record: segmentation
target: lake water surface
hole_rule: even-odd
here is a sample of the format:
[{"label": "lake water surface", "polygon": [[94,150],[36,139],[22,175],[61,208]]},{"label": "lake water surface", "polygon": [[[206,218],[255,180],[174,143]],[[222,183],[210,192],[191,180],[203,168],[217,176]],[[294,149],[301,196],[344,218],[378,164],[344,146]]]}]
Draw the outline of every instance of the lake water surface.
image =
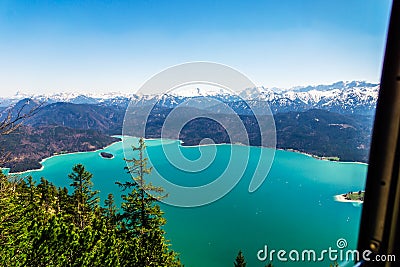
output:
[{"label": "lake water surface", "polygon": [[[257,252],[267,245],[269,250],[296,250],[313,249],[318,253],[326,248],[338,249],[336,243],[338,239],[343,238],[347,241],[347,249],[356,249],[361,207],[350,203],[334,202],[333,195],[363,189],[365,181],[367,166],[363,164],[334,162],[318,160],[303,154],[278,150],[267,178],[258,190],[252,193],[247,192],[252,172],[256,166],[256,162],[252,162],[251,154],[257,154],[261,148],[251,147],[249,163],[243,177],[232,191],[217,201],[204,206],[193,208],[182,208],[161,204],[167,220],[165,229],[174,249],[179,252],[182,262],[189,267],[213,267],[232,266],[238,251],[242,250],[249,266],[265,266],[266,262],[262,262],[257,259]],[[42,170],[25,172],[24,175],[31,175],[36,179],[44,177],[58,186],[68,186],[70,182],[67,176],[74,164],[81,163],[94,175],[93,180],[95,189],[99,190],[102,203],[109,192],[114,193],[117,201],[121,193],[114,181],[123,181],[130,178],[123,168],[125,166],[122,143],[121,141],[99,151],[60,155],[44,160]],[[147,150],[152,156],[152,163],[157,170],[174,182],[186,186],[197,186],[209,183],[223,168],[229,159],[228,153],[240,153],[241,145],[217,145],[215,163],[210,165],[204,172],[196,173],[184,172],[171,165],[163,155],[159,140],[149,140]],[[330,261],[322,262],[280,262],[275,258],[273,262],[274,266],[329,266]],[[199,147],[179,147],[186,158],[196,159],[199,155]],[[113,159],[104,159],[99,155],[102,150],[116,155]],[[172,145],[181,145],[176,141]]]}]

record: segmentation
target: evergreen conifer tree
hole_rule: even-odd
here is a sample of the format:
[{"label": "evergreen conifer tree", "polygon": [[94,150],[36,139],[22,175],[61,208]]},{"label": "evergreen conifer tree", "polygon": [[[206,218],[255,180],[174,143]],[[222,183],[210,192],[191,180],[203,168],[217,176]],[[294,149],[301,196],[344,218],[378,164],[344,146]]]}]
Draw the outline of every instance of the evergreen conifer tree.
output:
[{"label": "evergreen conifer tree", "polygon": [[[180,266],[180,262],[176,260],[176,254],[169,250],[167,242],[164,237],[164,231],[161,227],[167,222],[163,217],[163,213],[157,203],[161,199],[167,196],[163,195],[163,189],[146,182],[145,175],[150,174],[152,168],[147,166],[148,161],[145,155],[145,142],[143,138],[140,138],[138,147],[132,146],[133,151],[138,153],[137,158],[125,159],[127,166],[125,169],[131,174],[132,180],[124,183],[116,183],[125,190],[129,189],[130,191],[127,195],[123,195],[122,212],[121,216],[122,222],[122,230],[126,235],[128,239],[135,240],[136,243],[130,245],[138,247],[135,255],[140,266]],[[135,237],[138,239],[131,239]]]},{"label": "evergreen conifer tree", "polygon": [[117,209],[115,205],[114,198],[113,194],[111,192],[109,195],[108,193],[107,199],[104,201],[105,207],[103,210],[106,218],[107,220],[107,225],[112,228],[116,226],[117,214]]},{"label": "evergreen conifer tree", "polygon": [[75,201],[76,205],[76,224],[82,229],[87,225],[88,219],[89,214],[97,208],[99,200],[98,196],[98,191],[93,190],[93,184],[91,180],[93,176],[90,172],[86,170],[82,164],[76,164],[72,169],[73,172],[68,175],[68,176],[72,181],[71,185],[74,189],[73,197]]},{"label": "evergreen conifer tree", "polygon": [[234,266],[237,267],[246,267],[246,264],[245,259],[243,255],[241,249],[238,253],[238,254],[234,263]]}]

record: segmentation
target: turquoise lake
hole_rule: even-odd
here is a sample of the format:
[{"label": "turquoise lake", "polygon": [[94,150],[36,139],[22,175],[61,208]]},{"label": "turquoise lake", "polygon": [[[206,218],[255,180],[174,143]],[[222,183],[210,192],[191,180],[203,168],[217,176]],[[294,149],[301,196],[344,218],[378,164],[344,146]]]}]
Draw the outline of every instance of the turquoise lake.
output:
[{"label": "turquoise lake", "polygon": [[[356,245],[362,206],[349,203],[334,202],[333,195],[364,189],[367,165],[363,164],[322,161],[299,153],[277,150],[271,169],[263,184],[253,193],[248,192],[252,172],[256,166],[256,162],[252,162],[252,154],[257,154],[261,148],[251,147],[249,164],[242,178],[233,190],[219,200],[201,207],[184,208],[161,204],[167,220],[165,230],[174,250],[178,252],[183,263],[189,267],[213,267],[232,266],[238,251],[242,250],[249,267],[256,266],[264,267],[267,262],[261,262],[257,257],[257,252],[267,245],[269,250],[298,250],[312,249],[318,252],[331,247],[337,250],[336,241],[342,237],[348,242],[346,249],[355,249]],[[95,189],[99,190],[102,204],[108,193],[114,193],[118,201],[121,191],[114,181],[125,181],[131,177],[123,170],[125,166],[122,142],[117,142],[100,151],[60,155],[44,160],[42,169],[23,173],[24,176],[31,175],[36,179],[44,177],[58,186],[68,186],[70,182],[67,176],[74,164],[81,163],[94,175],[93,180]],[[210,177],[220,172],[229,157],[228,153],[239,153],[244,146],[230,145],[205,146],[201,149],[216,149],[215,164],[211,164],[207,169],[199,173],[182,172],[169,164],[167,159],[162,156],[162,149],[159,140],[149,140],[147,149],[152,158],[152,164],[176,183],[186,186],[198,186],[211,182]],[[323,262],[281,262],[274,258],[274,267],[287,266],[329,266],[329,259]],[[200,147],[181,147],[177,141],[171,144],[176,145],[186,157],[196,159],[200,152]],[[99,155],[103,150],[116,156],[112,159],[104,159]]]}]

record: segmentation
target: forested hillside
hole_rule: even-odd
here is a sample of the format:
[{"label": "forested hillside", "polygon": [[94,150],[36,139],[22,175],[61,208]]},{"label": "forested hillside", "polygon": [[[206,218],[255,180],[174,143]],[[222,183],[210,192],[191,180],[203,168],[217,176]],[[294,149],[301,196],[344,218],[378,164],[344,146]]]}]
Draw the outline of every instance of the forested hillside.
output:
[{"label": "forested hillside", "polygon": [[56,153],[61,153],[87,151],[91,151],[102,148],[119,140],[94,130],[90,130],[76,129],[58,125],[51,126],[47,125],[38,127],[26,126],[22,126],[10,134],[1,136],[0,143],[0,148],[9,153],[4,166],[10,168],[12,172],[18,172],[33,169],[41,168],[40,161],[45,158],[53,155]]},{"label": "forested hillside", "polygon": [[[101,207],[97,191],[93,190],[92,175],[80,164],[74,166],[68,178],[74,191],[70,192],[65,188],[57,188],[43,177],[38,183],[31,178],[23,179],[11,176],[6,176],[0,172],[0,266],[30,266],[35,267],[40,266],[53,267],[72,266],[81,267],[108,266],[112,267],[141,266],[151,267],[162,266],[181,266],[176,253],[169,248],[169,242],[165,239],[162,227],[166,222],[157,203],[158,198],[151,194],[154,190],[161,191],[157,188],[153,188],[145,183],[144,174],[148,173],[146,166],[146,160],[142,157],[137,161],[127,164],[132,166],[131,172],[133,179],[119,184],[124,191],[121,207],[115,207],[114,198],[110,193]],[[143,152],[144,142],[137,148]],[[139,182],[147,189],[138,186]],[[134,171],[139,166],[140,171]]]}]

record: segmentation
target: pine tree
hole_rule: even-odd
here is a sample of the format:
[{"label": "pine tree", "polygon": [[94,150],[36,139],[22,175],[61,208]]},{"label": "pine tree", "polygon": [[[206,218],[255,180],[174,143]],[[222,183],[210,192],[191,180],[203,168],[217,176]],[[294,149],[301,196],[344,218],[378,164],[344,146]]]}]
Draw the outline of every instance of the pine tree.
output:
[{"label": "pine tree", "polygon": [[168,249],[168,244],[164,237],[164,232],[161,228],[167,221],[162,217],[163,213],[160,208],[156,203],[167,195],[163,195],[163,189],[145,181],[145,175],[150,174],[152,169],[147,166],[147,159],[144,154],[146,148],[144,139],[140,138],[138,147],[133,146],[132,149],[138,152],[138,158],[126,159],[127,167],[125,168],[131,175],[133,180],[122,183],[116,182],[125,190],[132,190],[128,194],[122,196],[123,202],[121,206],[123,211],[121,215],[122,223],[122,232],[131,240],[139,243],[131,243],[132,247],[137,246],[136,255],[138,266],[180,266],[179,261],[176,260],[176,255]]},{"label": "pine tree", "polygon": [[73,200],[71,196],[69,195],[68,191],[69,190],[65,187],[62,188],[58,188],[57,192],[56,210],[57,213],[68,214],[73,214],[74,207],[73,204]]},{"label": "pine tree", "polygon": [[88,219],[89,214],[97,208],[99,200],[98,196],[98,191],[92,190],[93,184],[91,180],[93,176],[90,172],[88,172],[82,164],[77,164],[72,168],[73,172],[67,176],[74,182],[70,184],[74,189],[73,197],[75,201],[76,205],[76,222],[78,226],[82,229],[87,225]]},{"label": "pine tree", "polygon": [[132,147],[133,151],[138,151],[138,158],[126,159],[127,167],[124,167],[132,177],[132,181],[128,181],[124,183],[116,183],[125,190],[128,189],[132,191],[122,197],[124,201],[122,205],[123,212],[122,217],[125,223],[126,228],[134,234],[140,234],[148,229],[155,229],[165,224],[165,221],[162,217],[162,212],[159,207],[160,206],[154,204],[166,196],[167,195],[161,195],[163,192],[163,188],[154,186],[151,183],[147,184],[145,180],[144,176],[151,173],[152,169],[151,167],[147,167],[148,160],[144,155],[146,146],[143,138],[139,138],[139,147]]},{"label": "pine tree", "polygon": [[105,207],[103,210],[105,216],[107,221],[108,226],[111,228],[116,226],[117,213],[117,209],[115,205],[114,198],[113,194],[111,192],[109,195],[108,193],[107,199],[104,201]]},{"label": "pine tree", "polygon": [[56,204],[57,190],[55,186],[47,180],[46,179],[42,177],[38,186],[37,187],[39,195],[40,203],[40,205],[44,208],[46,212],[50,212],[50,211],[54,213],[56,210]]},{"label": "pine tree", "polygon": [[246,264],[245,259],[243,255],[241,249],[238,253],[238,254],[234,263],[234,266],[237,267],[246,267]]},{"label": "pine tree", "polygon": [[27,179],[27,184],[29,187],[29,203],[32,204],[35,202],[35,182],[33,180],[32,176],[29,176]]}]

